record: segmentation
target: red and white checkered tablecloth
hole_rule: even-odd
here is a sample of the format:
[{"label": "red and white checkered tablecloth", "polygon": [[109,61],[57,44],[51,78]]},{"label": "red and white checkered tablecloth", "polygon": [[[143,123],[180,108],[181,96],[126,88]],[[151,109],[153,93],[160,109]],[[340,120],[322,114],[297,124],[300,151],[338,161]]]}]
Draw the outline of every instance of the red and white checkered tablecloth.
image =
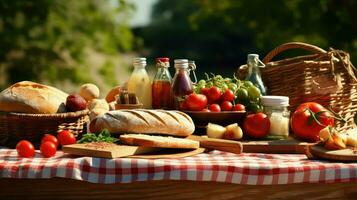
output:
[{"label": "red and white checkered tablecloth", "polygon": [[86,157],[74,157],[58,151],[55,157],[49,158],[44,158],[37,152],[36,157],[30,159],[17,157],[16,150],[4,148],[0,150],[0,178],[48,178],[57,177],[73,179],[97,183],[111,184],[112,183],[128,183],[138,181],[161,180],[175,180],[208,181],[253,185],[291,184],[294,183],[322,183],[353,182],[357,182],[357,163],[344,163],[312,160],[308,160],[305,155],[293,154],[278,154],[244,153],[239,155],[218,151],[214,151],[180,159],[140,159],[124,158],[110,159]]}]

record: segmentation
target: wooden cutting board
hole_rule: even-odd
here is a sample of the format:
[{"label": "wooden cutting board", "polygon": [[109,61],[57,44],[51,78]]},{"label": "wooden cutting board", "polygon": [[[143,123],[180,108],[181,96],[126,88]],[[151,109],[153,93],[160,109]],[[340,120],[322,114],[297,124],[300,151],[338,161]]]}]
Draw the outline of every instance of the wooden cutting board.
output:
[{"label": "wooden cutting board", "polygon": [[260,141],[241,141],[241,142],[243,146],[243,152],[248,153],[293,153],[304,154],[307,147],[316,144],[314,143],[302,142],[297,140],[293,138],[289,138],[280,140]]},{"label": "wooden cutting board", "polygon": [[[313,158],[319,158],[328,160],[343,161],[357,161],[357,150],[355,149],[348,148],[339,150],[327,150],[321,146],[317,145],[316,145],[309,147],[309,153],[312,154]],[[310,157],[310,155],[307,156]]]},{"label": "wooden cutting board", "polygon": [[78,144],[66,145],[62,147],[63,152],[75,155],[95,157],[112,158],[124,157],[147,158],[180,158],[195,155],[204,152],[205,149],[201,148],[197,149],[171,149],[157,148],[137,146],[122,145],[112,144],[101,145],[89,143],[85,144]]}]

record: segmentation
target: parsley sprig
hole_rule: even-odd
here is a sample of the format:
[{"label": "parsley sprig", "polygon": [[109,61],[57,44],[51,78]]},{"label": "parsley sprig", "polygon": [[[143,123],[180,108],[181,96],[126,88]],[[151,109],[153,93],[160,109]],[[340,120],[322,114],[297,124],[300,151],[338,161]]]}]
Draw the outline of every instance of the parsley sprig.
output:
[{"label": "parsley sprig", "polygon": [[81,139],[76,142],[79,143],[83,143],[100,142],[114,143],[120,140],[116,138],[111,136],[110,132],[106,129],[103,129],[99,134],[91,133],[87,133],[83,135]]}]

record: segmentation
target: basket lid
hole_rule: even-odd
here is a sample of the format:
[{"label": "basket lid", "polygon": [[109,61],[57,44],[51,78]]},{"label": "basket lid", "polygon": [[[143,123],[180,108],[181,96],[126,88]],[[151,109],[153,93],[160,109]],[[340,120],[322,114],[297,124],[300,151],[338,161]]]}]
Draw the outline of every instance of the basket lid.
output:
[{"label": "basket lid", "polygon": [[262,105],[265,106],[289,106],[289,97],[285,96],[262,96],[261,101]]}]

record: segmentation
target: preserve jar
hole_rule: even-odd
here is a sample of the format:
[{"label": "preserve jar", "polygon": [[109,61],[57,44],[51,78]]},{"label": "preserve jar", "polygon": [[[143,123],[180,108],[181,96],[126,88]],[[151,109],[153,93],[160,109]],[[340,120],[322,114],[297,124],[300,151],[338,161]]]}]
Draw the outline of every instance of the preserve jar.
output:
[{"label": "preserve jar", "polygon": [[171,91],[171,86],[172,78],[168,70],[170,66],[169,62],[169,58],[158,58],[157,57],[156,62],[157,71],[153,80],[152,89],[152,107],[155,109],[171,109],[173,106],[173,97]]},{"label": "preserve jar", "polygon": [[133,61],[134,70],[131,75],[128,82],[128,91],[132,93],[135,93],[139,100],[143,105],[143,108],[151,108],[152,106],[152,97],[151,93],[152,89],[151,82],[149,78],[148,74],[145,68],[146,66],[146,58],[134,58]]},{"label": "preserve jar", "polygon": [[289,97],[285,96],[262,96],[261,98],[261,102],[264,108],[264,112],[268,117],[270,121],[270,128],[268,137],[273,138],[281,139],[283,138],[287,138],[289,135],[289,124],[290,113],[288,109],[289,103]]},{"label": "preserve jar", "polygon": [[173,79],[171,88],[174,100],[174,105],[175,109],[179,109],[181,104],[184,100],[186,95],[192,94],[193,90],[192,83],[189,75],[190,71],[190,69],[189,64],[187,59],[175,59],[174,62],[175,69],[176,71]]}]

